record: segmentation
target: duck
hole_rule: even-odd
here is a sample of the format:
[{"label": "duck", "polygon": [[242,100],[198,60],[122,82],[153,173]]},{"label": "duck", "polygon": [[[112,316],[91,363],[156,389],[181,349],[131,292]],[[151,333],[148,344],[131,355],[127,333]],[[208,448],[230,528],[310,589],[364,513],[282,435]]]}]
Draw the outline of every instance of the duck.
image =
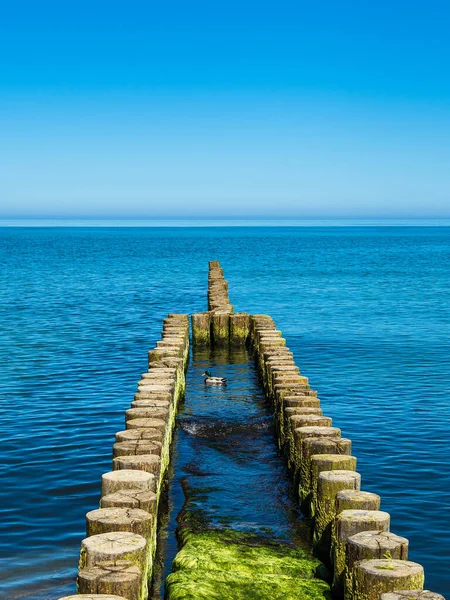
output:
[{"label": "duck", "polygon": [[206,377],[205,378],[204,383],[208,385],[227,385],[226,382],[226,378],[220,377],[216,377],[212,376],[212,373],[208,370],[201,374]]}]

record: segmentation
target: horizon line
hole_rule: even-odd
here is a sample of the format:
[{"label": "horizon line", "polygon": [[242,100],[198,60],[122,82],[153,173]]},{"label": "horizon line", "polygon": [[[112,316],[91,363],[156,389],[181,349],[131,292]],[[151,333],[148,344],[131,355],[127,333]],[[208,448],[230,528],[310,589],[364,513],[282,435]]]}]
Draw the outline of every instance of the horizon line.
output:
[{"label": "horizon line", "polygon": [[257,219],[235,218],[178,218],[174,219],[166,218],[151,219],[102,217],[40,217],[4,218],[0,217],[0,227],[122,227],[152,227],[159,228],[182,227],[284,227],[352,227],[364,226],[383,227],[401,226],[408,227],[446,227],[450,226],[450,218],[328,218],[289,219],[263,218]]}]

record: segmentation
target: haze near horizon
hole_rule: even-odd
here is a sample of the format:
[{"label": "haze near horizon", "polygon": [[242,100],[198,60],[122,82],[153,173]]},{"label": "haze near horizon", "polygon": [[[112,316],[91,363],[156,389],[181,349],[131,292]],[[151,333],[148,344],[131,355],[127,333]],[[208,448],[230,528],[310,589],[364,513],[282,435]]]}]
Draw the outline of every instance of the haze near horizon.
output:
[{"label": "haze near horizon", "polygon": [[47,1],[37,4],[26,1],[5,6],[0,24],[0,50],[4,60],[0,84],[1,167],[0,218],[260,218],[450,218],[450,144],[450,83],[446,75],[450,53],[447,29],[450,9],[444,2],[389,3],[384,0],[372,6],[352,1],[340,3],[249,2],[218,5],[202,1],[189,3],[99,2],[92,4],[82,0],[73,6]]}]

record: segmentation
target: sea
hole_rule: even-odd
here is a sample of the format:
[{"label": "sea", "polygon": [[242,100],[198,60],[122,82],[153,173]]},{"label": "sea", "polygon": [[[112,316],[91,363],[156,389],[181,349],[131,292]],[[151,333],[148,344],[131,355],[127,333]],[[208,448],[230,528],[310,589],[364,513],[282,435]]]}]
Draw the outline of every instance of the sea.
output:
[{"label": "sea", "polygon": [[[74,592],[81,538],[85,537],[85,514],[98,506],[101,474],[111,469],[111,452],[115,432],[124,428],[124,413],[131,403],[140,374],[146,371],[147,352],[160,336],[162,320],[168,313],[190,313],[206,310],[208,260],[221,260],[235,310],[272,315],[303,373],[318,392],[323,410],[352,442],[363,489],[381,495],[381,508],[391,514],[391,531],[410,540],[409,558],[425,566],[426,588],[450,597],[450,390],[450,223],[365,222],[241,223],[140,223],[69,223],[16,221],[0,225],[0,446],[0,595],[2,599],[54,600]],[[230,371],[233,384],[225,402],[232,403],[240,372],[249,380],[261,422],[267,423],[254,377],[245,361]],[[271,448],[270,459],[245,464],[246,477],[258,476],[262,462],[268,462],[267,479],[284,476]],[[191,409],[195,404],[196,374],[193,370],[188,412],[180,417],[180,431],[194,445]],[[269,526],[284,531],[293,520],[290,499],[278,525],[271,514]],[[251,421],[257,410],[244,401],[243,409]],[[266,430],[258,439],[271,444]],[[289,494],[283,483],[278,494]],[[219,495],[217,503],[228,501]]]}]

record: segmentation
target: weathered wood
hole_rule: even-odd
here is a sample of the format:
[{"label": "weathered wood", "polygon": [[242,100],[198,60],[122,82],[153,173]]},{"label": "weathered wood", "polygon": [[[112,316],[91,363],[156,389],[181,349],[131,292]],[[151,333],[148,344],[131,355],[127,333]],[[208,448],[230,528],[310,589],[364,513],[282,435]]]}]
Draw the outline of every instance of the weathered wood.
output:
[{"label": "weathered wood", "polygon": [[340,513],[344,510],[379,510],[381,500],[379,495],[377,494],[359,490],[345,490],[338,492],[336,498],[336,514]]},{"label": "weathered wood", "polygon": [[164,429],[159,428],[152,428],[147,428],[129,429],[122,431],[116,433],[116,442],[136,441],[141,440],[154,441],[162,441],[164,436]]},{"label": "weathered wood", "polygon": [[143,428],[148,429],[148,428],[155,429],[159,429],[165,431],[167,424],[165,420],[154,418],[141,418],[137,419],[133,419],[126,422],[126,429],[139,429]]},{"label": "weathered wood", "polygon": [[[348,455],[338,454],[318,454],[316,455],[311,455],[310,461],[311,463],[311,514],[313,517],[316,513],[317,505],[317,497],[318,481],[320,473],[324,471],[332,471],[336,470],[345,471],[356,471],[356,457]],[[352,489],[359,489],[360,478],[355,478],[355,480],[351,482]],[[350,480],[344,475],[344,480],[350,482]],[[336,486],[338,487],[338,482],[336,482]],[[358,485],[355,484],[358,480]]]},{"label": "weathered wood", "polygon": [[152,515],[145,511],[137,508],[129,508],[110,507],[106,508],[102,508],[90,511],[86,515],[86,535],[89,537],[95,535],[117,531],[126,531],[140,535],[148,540],[151,539],[153,524],[153,520]]},{"label": "weathered wood", "polygon": [[310,516],[312,507],[311,456],[319,454],[338,454],[351,455],[351,441],[345,438],[329,437],[323,430],[328,428],[319,428],[323,431],[318,435],[314,437],[305,437],[302,439],[301,446],[297,448],[298,454],[298,463],[295,467],[294,474],[299,492],[299,497],[302,508],[306,515]]},{"label": "weathered wood", "polygon": [[161,460],[159,455],[151,454],[144,454],[140,455],[132,455],[120,456],[113,459],[113,471],[124,469],[127,470],[133,470],[144,471],[159,476]]},{"label": "weathered wood", "polygon": [[129,490],[122,489],[121,491],[106,495],[101,498],[100,505],[101,508],[115,507],[122,508],[138,508],[156,516],[157,497],[155,493],[150,491],[143,491],[131,489]]},{"label": "weathered wood", "polygon": [[296,406],[305,407],[313,407],[320,408],[320,399],[308,396],[285,396],[283,399],[284,405],[287,407],[292,407]]},{"label": "weathered wood", "polygon": [[[130,600],[142,600],[142,574],[140,569],[129,561],[121,560],[115,561],[105,561],[98,563],[94,566],[81,569],[78,574],[77,583],[78,593],[88,595],[89,598],[110,598],[119,598],[119,596],[111,596],[112,593],[117,594]],[[77,594],[76,599],[84,597]],[[103,594],[99,597],[97,594]]]},{"label": "weathered wood", "polygon": [[436,593],[426,590],[402,590],[400,591],[390,592],[384,593],[380,596],[380,600],[446,600],[441,594]]},{"label": "weathered wood", "polygon": [[230,343],[233,345],[245,345],[247,341],[249,334],[249,330],[250,324],[249,317],[248,313],[235,313],[230,315],[229,326],[229,331]]},{"label": "weathered wood", "polygon": [[230,313],[221,311],[216,311],[212,316],[212,340],[214,345],[218,346],[222,346],[228,344],[229,340],[229,329]]},{"label": "weathered wood", "polygon": [[332,423],[332,419],[326,416],[297,414],[289,417],[286,421],[284,428],[284,442],[286,445],[286,452],[288,459],[290,465],[294,465],[294,467],[299,464],[299,457],[297,453],[298,447],[295,441],[295,435],[294,431],[303,427],[309,426],[322,427],[331,427]]},{"label": "weathered wood", "polygon": [[88,537],[82,540],[81,547],[79,569],[80,571],[88,567],[93,567],[99,563],[106,561],[110,561],[115,562],[119,560],[124,560],[128,561],[133,565],[139,568],[142,574],[142,592],[144,596],[147,592],[148,556],[148,548],[147,540],[140,535],[128,532],[111,532]]},{"label": "weathered wood", "polygon": [[381,594],[398,590],[419,590],[423,589],[424,581],[424,571],[422,566],[411,561],[384,559],[375,559],[361,562],[357,565],[354,575],[353,582],[353,587],[350,598],[360,600],[379,600]]},{"label": "weathered wood", "polygon": [[130,421],[134,419],[158,419],[167,420],[169,415],[169,410],[165,408],[158,407],[152,406],[147,407],[131,408],[126,410],[125,417],[126,421]]},{"label": "weathered wood", "polygon": [[361,475],[352,470],[336,469],[338,470],[325,470],[319,473],[317,483],[315,506],[312,512],[315,518],[314,521],[313,545],[319,558],[324,562],[329,563],[331,547],[331,531],[333,522],[336,516],[336,496],[338,492],[344,489],[359,490],[361,482]]},{"label": "weathered wood", "polygon": [[197,346],[210,346],[211,340],[211,316],[209,312],[204,312],[202,313],[196,313],[191,316],[193,344]]},{"label": "weathered wood", "polygon": [[408,560],[408,549],[409,543],[407,539],[386,531],[364,531],[349,537],[347,541],[346,563],[344,577],[344,596],[350,599],[352,595],[354,574],[357,564],[363,560],[380,559],[387,559]]},{"label": "weathered wood", "polygon": [[154,474],[143,471],[126,469],[122,470],[118,470],[106,473],[102,475],[102,497],[113,493],[125,490],[136,490],[156,492],[156,482]]},{"label": "weathered wood", "polygon": [[348,538],[363,531],[389,531],[390,525],[390,517],[389,513],[382,511],[354,510],[345,510],[336,516],[332,528],[332,545],[331,550],[332,562],[334,566],[333,581],[333,591],[339,595],[343,595],[344,585],[344,578],[347,550],[347,544]]},{"label": "weathered wood", "polygon": [[131,406],[133,408],[145,408],[152,407],[169,410],[171,406],[171,404],[169,401],[165,400],[147,398],[145,399],[141,399],[132,401]]},{"label": "weathered wood", "polygon": [[151,454],[160,455],[162,450],[162,443],[158,441],[136,440],[138,441],[131,441],[116,443],[113,447],[113,459],[122,456],[134,455]]}]

